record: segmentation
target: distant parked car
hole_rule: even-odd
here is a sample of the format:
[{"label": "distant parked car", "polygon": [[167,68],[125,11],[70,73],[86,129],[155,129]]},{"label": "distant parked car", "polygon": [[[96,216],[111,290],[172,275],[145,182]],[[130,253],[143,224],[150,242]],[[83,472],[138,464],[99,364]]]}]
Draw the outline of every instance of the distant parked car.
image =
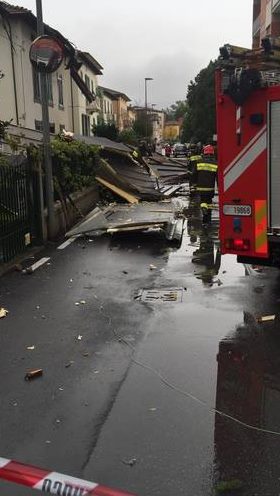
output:
[{"label": "distant parked car", "polygon": [[187,147],[183,144],[179,144],[179,143],[174,145],[173,154],[174,157],[187,157],[188,153]]}]

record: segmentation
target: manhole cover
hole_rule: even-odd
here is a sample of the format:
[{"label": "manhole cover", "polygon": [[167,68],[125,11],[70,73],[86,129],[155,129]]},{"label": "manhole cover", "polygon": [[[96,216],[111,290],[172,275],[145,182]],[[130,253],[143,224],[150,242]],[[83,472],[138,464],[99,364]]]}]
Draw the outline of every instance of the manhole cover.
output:
[{"label": "manhole cover", "polygon": [[163,288],[159,289],[143,289],[140,291],[135,299],[144,302],[173,302],[178,303],[182,302],[183,298],[183,288]]}]

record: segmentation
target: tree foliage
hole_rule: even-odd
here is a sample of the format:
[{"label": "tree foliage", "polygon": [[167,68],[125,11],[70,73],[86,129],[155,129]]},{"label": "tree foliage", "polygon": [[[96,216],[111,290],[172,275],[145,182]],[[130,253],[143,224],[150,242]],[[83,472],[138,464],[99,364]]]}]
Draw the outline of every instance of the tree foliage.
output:
[{"label": "tree foliage", "polygon": [[137,118],[133,124],[133,129],[136,134],[140,139],[143,138],[151,138],[153,133],[153,128],[151,120],[149,114],[147,116],[147,120],[145,112],[142,113],[137,114]]},{"label": "tree foliage", "polygon": [[185,116],[188,108],[187,101],[183,100],[178,100],[173,104],[165,110],[166,116],[168,121],[177,120]]},{"label": "tree foliage", "polygon": [[[51,147],[53,170],[55,191],[59,187],[66,195],[92,185],[95,181],[95,174],[99,159],[99,150],[97,146],[74,140],[70,141],[58,137],[51,142]],[[38,160],[42,160],[42,148],[35,147],[31,145],[28,149],[29,156],[32,157],[35,167]]]},{"label": "tree foliage", "polygon": [[95,135],[99,137],[103,137],[116,141],[118,137],[118,130],[115,124],[113,123],[107,123],[101,122],[94,126],[93,131]]},{"label": "tree foliage", "polygon": [[204,143],[211,141],[213,136],[216,132],[216,120],[215,97],[215,70],[217,65],[216,61],[210,61],[209,65],[198,73],[194,81],[191,81],[188,87],[187,98],[187,112],[184,120],[183,131],[183,141],[188,142],[193,141],[195,142],[200,141]]},{"label": "tree foliage", "polygon": [[135,131],[134,129],[125,129],[119,133],[118,139],[119,141],[129,145],[136,146],[138,143],[138,136]]},{"label": "tree foliage", "polygon": [[10,124],[11,124],[12,120],[12,118],[10,121],[6,121],[0,120],[0,139],[4,139],[6,136],[6,131]]}]

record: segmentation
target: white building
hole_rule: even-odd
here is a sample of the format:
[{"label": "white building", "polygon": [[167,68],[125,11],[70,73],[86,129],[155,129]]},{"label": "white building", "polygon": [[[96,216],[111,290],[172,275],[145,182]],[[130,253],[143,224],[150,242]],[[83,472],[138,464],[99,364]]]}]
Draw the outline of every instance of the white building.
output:
[{"label": "white building", "polygon": [[[28,134],[28,129],[42,131],[41,91],[40,76],[33,68],[29,59],[29,51],[31,43],[37,36],[37,23],[36,16],[29,10],[0,1],[0,72],[3,76],[0,80],[0,120],[12,120],[12,124],[21,128],[23,135]],[[57,134],[64,129],[80,134],[91,135],[91,128],[96,118],[96,104],[89,104],[76,84],[70,76],[70,71],[65,68],[70,56],[78,58],[81,64],[79,73],[89,90],[95,92],[97,85],[97,75],[102,74],[100,64],[89,54],[85,52],[76,53],[71,43],[57,31],[45,25],[45,33],[56,37],[63,43],[65,51],[65,61],[56,72],[47,76],[48,82],[50,132]]]},{"label": "white building", "polygon": [[[92,103],[89,103],[81,91],[74,82],[71,81],[73,98],[73,133],[85,136],[93,135],[93,128],[96,123],[97,125],[98,116],[101,111],[99,98]],[[80,76],[83,80],[90,91],[95,94],[98,86],[98,75],[102,75],[102,66],[87,52],[78,51],[78,58],[83,63],[79,71]]]},{"label": "white building", "polygon": [[106,123],[104,124],[115,123],[116,125],[117,120],[117,116],[115,107],[114,103],[115,99],[112,95],[111,91],[106,88],[103,87],[99,87],[98,95],[100,103],[100,111],[99,115],[100,121]]}]

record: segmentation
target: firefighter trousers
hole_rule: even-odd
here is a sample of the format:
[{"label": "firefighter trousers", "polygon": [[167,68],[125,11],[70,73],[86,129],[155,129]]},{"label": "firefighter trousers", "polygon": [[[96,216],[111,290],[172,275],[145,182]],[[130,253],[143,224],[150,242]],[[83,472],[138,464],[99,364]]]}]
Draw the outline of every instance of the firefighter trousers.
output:
[{"label": "firefighter trousers", "polygon": [[214,191],[208,191],[206,192],[199,192],[200,196],[200,205],[202,209],[203,217],[202,223],[206,224],[210,224],[211,223],[212,211],[212,202],[214,195]]}]

